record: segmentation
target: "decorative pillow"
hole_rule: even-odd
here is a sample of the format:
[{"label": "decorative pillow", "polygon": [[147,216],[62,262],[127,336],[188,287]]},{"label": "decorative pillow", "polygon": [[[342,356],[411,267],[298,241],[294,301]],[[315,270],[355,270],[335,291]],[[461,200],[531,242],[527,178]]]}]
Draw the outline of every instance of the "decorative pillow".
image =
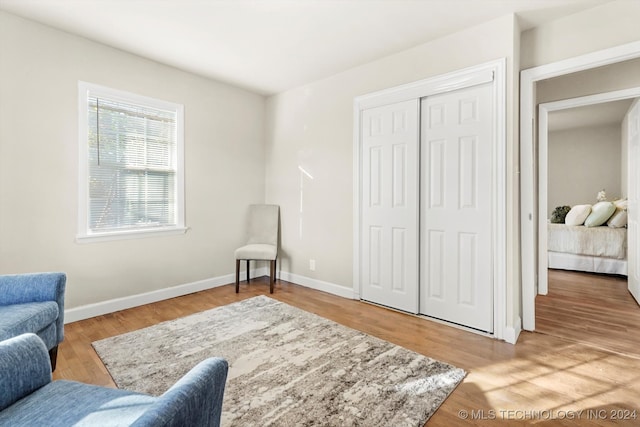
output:
[{"label": "decorative pillow", "polygon": [[585,227],[594,227],[603,225],[613,214],[616,210],[616,206],[611,202],[602,201],[595,204],[591,207],[591,212],[584,222]]},{"label": "decorative pillow", "polygon": [[616,208],[620,209],[627,210],[628,202],[628,200],[626,199],[621,199],[613,202],[616,207]]},{"label": "decorative pillow", "polygon": [[621,228],[626,227],[628,222],[627,215],[628,200],[626,198],[620,199],[613,202],[616,207],[616,211],[614,213],[607,223],[608,226],[614,228]]},{"label": "decorative pillow", "polygon": [[571,209],[571,207],[569,206],[560,206],[555,208],[551,216],[550,222],[553,223],[563,223],[565,222],[565,218],[567,214]]},{"label": "decorative pillow", "polygon": [[591,205],[574,205],[571,209],[567,214],[565,218],[565,224],[574,226],[579,225],[583,225],[585,220],[589,215],[591,211]]},{"label": "decorative pillow", "polygon": [[616,210],[607,222],[607,225],[612,228],[622,228],[627,226],[627,210],[625,209],[616,208]]}]

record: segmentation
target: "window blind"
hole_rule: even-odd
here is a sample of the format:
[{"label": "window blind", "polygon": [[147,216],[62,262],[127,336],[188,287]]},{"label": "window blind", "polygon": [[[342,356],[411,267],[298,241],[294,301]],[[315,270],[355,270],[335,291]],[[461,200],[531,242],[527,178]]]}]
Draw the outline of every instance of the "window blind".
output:
[{"label": "window blind", "polygon": [[89,174],[88,197],[88,228],[92,232],[120,231],[175,226],[177,221],[177,143],[176,139],[177,113],[148,106],[88,94],[88,169]]}]

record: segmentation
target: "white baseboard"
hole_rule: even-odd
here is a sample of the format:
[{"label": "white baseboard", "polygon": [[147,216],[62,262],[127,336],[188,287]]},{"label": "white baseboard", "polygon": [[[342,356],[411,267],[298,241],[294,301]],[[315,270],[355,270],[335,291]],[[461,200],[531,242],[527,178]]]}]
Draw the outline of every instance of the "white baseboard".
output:
[{"label": "white baseboard", "polygon": [[[217,287],[234,283],[235,279],[234,273],[222,276],[216,277],[139,294],[81,306],[65,310],[65,324],[135,307]],[[279,276],[283,280],[350,299],[354,298],[353,289],[314,279],[286,272],[280,272]],[[251,278],[268,276],[269,272],[268,267],[261,267],[251,270]],[[244,272],[241,272],[240,280],[245,280]]]},{"label": "white baseboard", "polygon": [[286,281],[313,289],[326,292],[331,294],[350,299],[355,299],[353,288],[341,286],[336,284],[315,279],[283,271],[279,271],[279,278]]},{"label": "white baseboard", "polygon": [[[234,273],[222,276],[216,277],[126,297],[119,298],[73,308],[65,310],[65,324],[139,306],[189,294],[217,287],[234,283],[235,279]],[[307,277],[283,271],[279,271],[279,278],[282,280],[349,299],[359,299],[358,295],[353,288],[341,286],[336,284]],[[521,331],[521,320],[519,317],[514,327],[505,327],[504,332],[504,341],[515,345]],[[267,267],[261,267],[251,270],[251,277],[257,277],[268,276],[269,272]],[[246,277],[241,273],[241,280]]]},{"label": "white baseboard", "polygon": [[511,344],[516,344],[520,333],[522,329],[521,328],[521,319],[522,318],[518,317],[515,325],[512,327],[507,326],[504,330],[504,340]]},{"label": "white baseboard", "polygon": [[[222,276],[216,277],[135,295],[82,306],[65,310],[65,324],[139,306],[189,294],[217,287],[234,283],[235,279],[234,273]],[[349,299],[359,299],[358,295],[353,288],[341,286],[336,284],[307,277],[283,271],[279,271],[279,278],[282,280]],[[515,345],[521,331],[521,320],[519,317],[514,327],[504,327],[504,341]],[[261,267],[251,270],[251,277],[256,277],[268,276],[269,272],[267,267]],[[241,279],[244,280],[246,276],[241,273]]]},{"label": "white baseboard", "polygon": [[[126,297],[118,298],[97,303],[90,304],[65,310],[65,324],[85,319],[143,305],[184,295],[228,284],[235,282],[235,274],[206,279],[190,283]],[[260,268],[252,274],[260,274]]]}]

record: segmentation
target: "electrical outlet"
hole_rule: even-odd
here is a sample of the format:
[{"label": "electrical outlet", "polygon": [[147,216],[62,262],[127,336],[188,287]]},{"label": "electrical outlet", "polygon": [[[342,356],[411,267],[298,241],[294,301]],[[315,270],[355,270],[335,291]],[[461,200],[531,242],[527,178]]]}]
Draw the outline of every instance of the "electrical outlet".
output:
[{"label": "electrical outlet", "polygon": [[315,271],[316,266],[315,261],[314,259],[310,259],[309,264],[309,268],[311,271]]}]

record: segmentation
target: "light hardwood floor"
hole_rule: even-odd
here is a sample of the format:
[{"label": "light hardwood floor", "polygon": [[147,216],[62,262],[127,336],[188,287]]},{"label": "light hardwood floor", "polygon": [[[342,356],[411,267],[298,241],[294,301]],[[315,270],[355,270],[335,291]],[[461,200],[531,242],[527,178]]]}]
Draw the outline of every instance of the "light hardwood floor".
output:
[{"label": "light hardwood floor", "polygon": [[[69,324],[65,328],[65,340],[61,346],[55,377],[114,387],[113,381],[91,346],[90,342],[258,295],[264,294],[281,301],[436,359],[450,363],[468,371],[468,375],[432,417],[428,426],[561,425],[597,426],[608,425],[640,425],[640,360],[577,342],[545,334],[522,332],[516,346],[448,326],[361,302],[342,298],[278,280],[274,295],[269,295],[267,281],[261,280],[250,285],[241,284],[240,293],[236,295],[233,284],[222,287]],[[633,419],[614,421],[616,415]]]},{"label": "light hardwood floor", "polygon": [[536,331],[547,334],[617,352],[640,359],[640,308],[629,292],[626,277],[550,269],[548,273],[549,291],[547,295],[539,295],[536,299]]}]

